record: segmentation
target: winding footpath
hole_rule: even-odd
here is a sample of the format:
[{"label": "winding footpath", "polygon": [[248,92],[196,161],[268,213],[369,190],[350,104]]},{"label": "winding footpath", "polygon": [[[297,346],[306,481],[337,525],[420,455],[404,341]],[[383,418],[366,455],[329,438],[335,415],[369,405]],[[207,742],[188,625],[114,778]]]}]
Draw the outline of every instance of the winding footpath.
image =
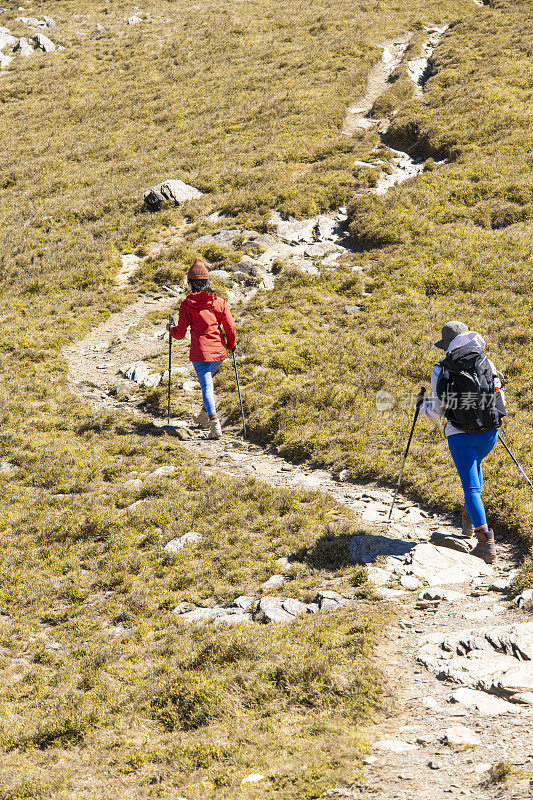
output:
[{"label": "winding footpath", "polygon": [[[508,800],[533,796],[533,621],[525,610],[509,600],[507,589],[516,567],[516,556],[509,545],[499,541],[499,562],[492,568],[469,555],[470,543],[459,537],[454,521],[401,496],[391,525],[385,523],[392,492],[376,485],[352,483],[345,474],[342,481],[326,471],[305,469],[240,438],[238,430],[228,429],[223,440],[210,442],[200,430],[181,420],[171,420],[171,429],[194,461],[204,471],[237,479],[252,476],[274,487],[315,490],[351,508],[375,534],[352,537],[351,559],[368,565],[369,577],[381,594],[395,604],[398,621],[388,629],[376,655],[388,685],[389,697],[386,718],[373,730],[374,742],[369,749],[361,782],[331,786],[325,796],[417,800],[472,797]],[[164,351],[166,333],[146,316],[151,312],[166,313],[180,305],[180,287],[169,287],[164,295],[143,296],[64,350],[72,392],[97,411],[127,410],[162,427],[166,421],[140,408],[135,381],[153,386],[166,377],[152,370],[150,360]],[[221,276],[227,283],[234,301],[246,302],[256,290],[247,288],[243,276],[254,274],[266,290],[275,287],[270,265],[279,257],[307,271],[331,268],[349,247],[343,210],[305,221],[283,220],[274,214],[271,235],[246,230],[244,240],[255,245],[253,258],[243,256],[235,271]],[[290,595],[290,563],[282,558],[269,586],[258,587],[257,596],[238,598],[226,609],[197,609],[186,603],[174,613],[184,622],[210,624],[287,624],[301,613],[321,613],[349,603],[350,598],[335,591],[335,580],[328,582],[312,607],[302,607]],[[350,109],[345,127],[347,135],[366,121],[374,99],[385,89],[392,71],[400,64],[410,39],[407,35],[384,45],[384,58],[371,74],[366,99]],[[187,358],[187,344],[175,344],[173,382],[181,403],[193,414],[201,405],[199,389]],[[401,181],[420,171],[407,154],[396,153],[396,177]],[[505,761],[517,771],[511,781],[499,783],[488,780],[492,766]],[[142,259],[128,254],[116,282],[124,289]],[[183,236],[186,228],[169,232],[165,240],[151,245],[148,252],[157,252]],[[244,232],[228,230],[213,234],[212,240],[241,242]],[[382,176],[389,183],[375,188],[386,192],[392,176]]]}]

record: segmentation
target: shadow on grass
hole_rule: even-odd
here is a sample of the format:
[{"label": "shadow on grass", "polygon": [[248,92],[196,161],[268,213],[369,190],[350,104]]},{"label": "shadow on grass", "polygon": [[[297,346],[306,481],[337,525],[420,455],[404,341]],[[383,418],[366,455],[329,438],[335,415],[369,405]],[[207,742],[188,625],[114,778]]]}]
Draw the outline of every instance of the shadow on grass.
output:
[{"label": "shadow on grass", "polygon": [[372,535],[364,531],[351,534],[326,534],[322,536],[309,548],[303,548],[291,554],[289,561],[304,563],[316,570],[335,572],[350,566],[365,565],[375,562],[378,558],[391,555],[401,556],[406,554],[415,546],[416,542],[399,540],[380,535]]}]

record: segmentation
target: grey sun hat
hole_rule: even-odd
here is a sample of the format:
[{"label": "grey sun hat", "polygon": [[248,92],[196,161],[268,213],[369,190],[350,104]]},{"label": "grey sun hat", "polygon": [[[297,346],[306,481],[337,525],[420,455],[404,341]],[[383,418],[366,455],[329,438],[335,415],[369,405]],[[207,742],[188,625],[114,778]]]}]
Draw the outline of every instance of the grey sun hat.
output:
[{"label": "grey sun hat", "polygon": [[446,351],[453,340],[460,334],[468,332],[469,328],[465,323],[454,320],[446,323],[442,329],[442,337],[439,341],[435,343],[436,347]]}]

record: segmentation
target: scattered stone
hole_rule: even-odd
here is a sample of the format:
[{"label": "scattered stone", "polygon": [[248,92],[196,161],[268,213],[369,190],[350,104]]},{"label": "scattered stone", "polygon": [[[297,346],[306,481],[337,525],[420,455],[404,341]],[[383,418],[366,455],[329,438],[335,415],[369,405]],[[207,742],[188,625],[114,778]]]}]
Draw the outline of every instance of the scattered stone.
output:
[{"label": "scattered stone", "polygon": [[46,28],[47,26],[45,19],[41,20],[33,17],[18,17],[15,21],[21,24],[26,25],[31,27],[42,28]]},{"label": "scattered stone", "polygon": [[378,757],[376,756],[370,756],[372,755],[368,756],[364,759],[363,763],[367,765],[371,765],[375,763],[378,759]]},{"label": "scattered stone", "polygon": [[257,621],[269,623],[271,622],[282,623],[292,622],[295,618],[292,614],[288,613],[282,606],[282,602],[279,598],[263,597],[259,602],[255,618]]},{"label": "scattered stone", "polygon": [[517,693],[511,696],[510,699],[513,703],[516,703],[529,706],[533,706],[533,692],[523,692],[521,693]]},{"label": "scattered stone", "polygon": [[528,589],[524,591],[514,599],[514,603],[520,608],[524,608],[533,603],[533,589]]},{"label": "scattered stone", "polygon": [[0,461],[0,474],[9,474],[15,472],[20,468],[18,466],[11,463],[10,462]]},{"label": "scattered stone", "polygon": [[265,775],[257,773],[255,774],[251,774],[241,780],[241,785],[254,784],[264,781],[267,779]]},{"label": "scattered stone", "polygon": [[173,612],[176,615],[180,615],[189,612],[195,608],[194,604],[186,601],[181,601],[176,607]]},{"label": "scattered stone", "polygon": [[254,603],[254,598],[251,596],[244,595],[237,597],[233,604],[244,611],[248,611]]},{"label": "scattered stone", "polygon": [[367,564],[374,563],[379,557],[383,556],[396,555],[403,556],[414,548],[412,543],[379,535],[361,534],[363,535],[353,536],[350,541],[350,557],[353,562]]},{"label": "scattered stone", "polygon": [[435,760],[433,760],[428,763],[428,767],[433,770],[435,770],[442,769],[444,765],[443,764],[442,762]]},{"label": "scattered stone", "polygon": [[490,584],[489,589],[493,591],[506,592],[509,588],[512,582],[512,577],[507,577],[505,578],[500,578],[496,579]]},{"label": "scattered stone", "polygon": [[478,691],[467,688],[461,688],[454,693],[450,698],[451,702],[459,703],[469,710],[477,711],[484,716],[497,716],[510,713],[517,714],[517,709],[512,704],[500,698],[490,695],[485,692]]},{"label": "scattered stone", "polygon": [[22,57],[27,57],[33,55],[34,49],[30,43],[25,39],[27,38],[21,37],[15,49]]},{"label": "scattered stone", "polygon": [[490,609],[478,609],[473,611],[467,611],[463,612],[462,617],[467,620],[478,621],[482,621],[490,618],[494,616],[494,612]]},{"label": "scattered stone", "polygon": [[183,535],[168,542],[164,547],[165,551],[171,554],[175,554],[185,546],[192,544],[198,544],[203,538],[202,534],[193,531],[189,531]]},{"label": "scattered stone", "polygon": [[179,205],[187,200],[196,199],[202,196],[202,192],[195,188],[186,184],[180,180],[171,179],[150,189],[143,194],[143,201],[147,208],[152,211],[159,210],[164,204],[169,203]]},{"label": "scattered stone", "polygon": [[405,597],[408,593],[406,590],[402,590],[386,588],[382,588],[380,591],[381,596],[385,599],[391,600],[395,600],[401,597]]},{"label": "scattered stone", "polygon": [[56,28],[56,24],[54,19],[49,16],[45,15],[43,17],[44,24],[45,23],[47,28],[51,29],[55,29]]},{"label": "scattered stone", "polygon": [[260,590],[267,591],[280,586],[287,582],[287,578],[281,574],[277,574],[272,576],[265,582],[260,586]]},{"label": "scattered stone", "polygon": [[391,579],[391,573],[388,571],[372,565],[367,567],[368,580],[376,586],[382,587],[386,585]]},{"label": "scattered stone", "polygon": [[256,237],[251,241],[246,242],[246,248],[256,254],[262,254],[269,250],[270,248],[275,247],[279,244],[278,240],[272,235],[267,233]]},{"label": "scattered stone", "polygon": [[482,762],[477,764],[474,767],[474,772],[479,775],[488,772],[492,768],[492,764],[490,763],[485,762],[485,763]]},{"label": "scattered stone", "polygon": [[349,478],[349,471],[346,469],[344,469],[339,472],[338,479],[340,482],[344,482],[348,480]]},{"label": "scattered stone", "polygon": [[143,385],[148,388],[155,388],[161,383],[162,379],[162,375],[159,373],[152,373],[144,380]]},{"label": "scattered stone", "polygon": [[316,218],[302,221],[291,220],[278,222],[276,228],[278,236],[284,241],[290,244],[304,242],[311,243],[314,238],[314,232],[317,222]]},{"label": "scattered stone", "polygon": [[[0,50],[3,50],[8,47],[13,49],[17,45],[18,39],[10,34],[9,32],[0,32]],[[8,29],[3,29],[6,31]]]},{"label": "scattered stone", "polygon": [[192,393],[197,391],[201,388],[199,383],[198,383],[194,381],[184,381],[182,385],[183,392]]},{"label": "scattered stone", "polygon": [[455,536],[452,534],[446,534],[435,531],[431,533],[430,543],[443,547],[447,547],[464,553],[471,553],[472,547],[469,540]]},{"label": "scattered stone", "polygon": [[345,305],[343,308],[343,313],[350,315],[356,316],[362,310],[362,306],[352,305]]},{"label": "scattered stone", "polygon": [[142,489],[144,485],[141,479],[132,479],[127,481],[123,484],[125,488],[131,491],[136,491]]},{"label": "scattered stone", "polygon": [[462,725],[453,725],[446,729],[444,739],[445,743],[447,744],[455,750],[460,751],[475,747],[481,744],[481,740],[477,734],[472,730]]},{"label": "scattered stone", "polygon": [[133,25],[138,24],[143,22],[142,18],[136,15],[134,15],[124,21],[129,25]]},{"label": "scattered stone", "polygon": [[165,465],[158,468],[151,473],[151,477],[164,477],[174,473],[177,469],[171,465]]},{"label": "scattered stone", "polygon": [[418,750],[417,745],[408,743],[404,741],[391,739],[384,740],[381,740],[374,743],[373,748],[388,752],[399,753],[413,752],[412,751]]},{"label": "scattered stone", "polygon": [[1,51],[0,53],[0,68],[3,69],[7,69],[11,63],[14,59],[14,57],[12,56],[4,55]]},{"label": "scattered stone", "polygon": [[426,696],[421,699],[422,705],[427,708],[431,710],[442,710],[442,706],[441,706],[436,699],[430,696]]},{"label": "scattered stone", "polygon": [[54,52],[56,50],[56,46],[48,37],[41,33],[36,33],[32,38],[36,45],[36,48],[48,53]]},{"label": "scattered stone", "polygon": [[422,591],[418,596],[419,600],[456,602],[465,599],[466,595],[463,593],[452,590],[446,590],[439,588],[433,588]]},{"label": "scattered stone", "polygon": [[227,610],[217,606],[213,608],[204,608],[200,607],[196,608],[191,611],[179,614],[174,611],[179,620],[191,624],[203,624],[213,622],[218,617],[222,615],[226,615]]},{"label": "scattered stone", "polygon": [[308,613],[308,606],[304,603],[294,598],[289,598],[284,600],[282,604],[282,608],[290,614],[296,616]]},{"label": "scattered stone", "polygon": [[419,580],[413,576],[409,575],[402,575],[400,578],[400,582],[403,588],[410,590],[415,590],[421,588],[423,584]]}]

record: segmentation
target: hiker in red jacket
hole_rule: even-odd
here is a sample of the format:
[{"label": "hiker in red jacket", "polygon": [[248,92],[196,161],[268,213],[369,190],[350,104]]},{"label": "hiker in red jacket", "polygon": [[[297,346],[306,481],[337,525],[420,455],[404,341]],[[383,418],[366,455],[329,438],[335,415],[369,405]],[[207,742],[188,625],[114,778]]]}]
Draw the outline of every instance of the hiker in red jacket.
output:
[{"label": "hiker in red jacket", "polygon": [[221,425],[216,413],[213,378],[227,356],[227,350],[231,351],[235,348],[236,336],[236,326],[226,301],[218,296],[209,285],[209,274],[201,258],[197,257],[186,275],[191,287],[191,292],[180,306],[177,326],[167,325],[171,336],[181,341],[185,336],[187,329],[191,327],[191,338],[190,357],[202,389],[203,407],[195,421],[202,428],[209,431],[208,439],[219,439],[222,435]]}]

